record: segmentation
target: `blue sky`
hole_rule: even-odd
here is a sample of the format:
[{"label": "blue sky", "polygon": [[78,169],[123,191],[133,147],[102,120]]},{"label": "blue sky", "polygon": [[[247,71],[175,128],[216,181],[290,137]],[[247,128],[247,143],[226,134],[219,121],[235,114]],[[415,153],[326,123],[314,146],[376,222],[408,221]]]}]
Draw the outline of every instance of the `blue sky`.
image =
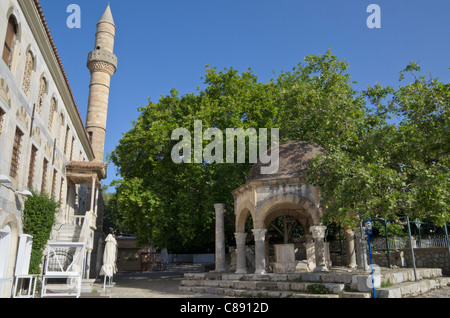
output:
[{"label": "blue sky", "polygon": [[[384,85],[398,85],[399,73],[409,62],[415,61],[428,73],[444,82],[450,82],[450,0],[373,0],[369,1],[359,0],[173,0],[156,1],[141,0],[112,0],[111,7],[117,28],[115,52],[119,59],[118,71],[112,79],[105,152],[110,153],[119,142],[123,134],[132,127],[131,122],[139,117],[138,108],[146,106],[149,98],[155,102],[175,88],[182,94],[196,92],[197,86],[201,86],[206,64],[220,68],[231,67],[244,72],[249,66],[262,82],[266,82],[282,70],[290,70],[310,54],[323,54],[329,49],[341,59],[349,62],[352,80],[357,81],[355,89],[363,89],[378,82]],[[96,25],[109,1],[97,0],[40,0],[45,15],[66,71],[81,114],[85,120],[88,97],[90,73],[86,67],[87,54],[94,48]],[[371,3],[381,6],[381,29],[369,29],[365,23],[370,14],[365,11]],[[67,27],[66,21],[70,14],[65,11],[70,4],[78,4],[81,9],[81,29],[71,29]],[[115,168],[111,163],[106,184],[117,178]]]}]

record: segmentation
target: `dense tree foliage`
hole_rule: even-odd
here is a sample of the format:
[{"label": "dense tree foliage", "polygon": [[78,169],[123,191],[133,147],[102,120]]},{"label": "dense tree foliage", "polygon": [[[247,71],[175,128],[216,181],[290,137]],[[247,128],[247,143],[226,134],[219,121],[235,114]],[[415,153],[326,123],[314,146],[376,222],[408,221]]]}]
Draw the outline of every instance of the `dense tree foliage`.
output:
[{"label": "dense tree foliage", "polygon": [[375,216],[395,221],[406,214],[412,219],[419,219],[442,225],[449,221],[450,197],[450,173],[449,169],[450,139],[450,86],[436,79],[415,75],[421,68],[412,62],[400,75],[400,80],[405,80],[405,73],[412,75],[413,82],[397,88],[383,87],[379,84],[369,88],[362,94],[373,107],[366,115],[364,124],[357,141],[351,147],[335,146],[331,144],[322,144],[328,151],[327,157],[317,160],[309,175],[311,180],[320,187],[327,207],[326,220],[352,225],[358,220],[358,213],[363,217]]},{"label": "dense tree foliage", "polygon": [[[325,218],[342,224],[354,221],[359,210],[380,215],[396,214],[401,209],[415,209],[421,204],[422,215],[435,210],[437,215],[446,216],[448,204],[448,175],[443,174],[448,164],[448,86],[435,80],[427,81],[423,78],[396,91],[378,85],[361,93],[353,89],[347,62],[338,60],[329,50],[325,55],[308,56],[303,63],[265,83],[260,82],[251,69],[241,73],[233,69],[218,70],[207,66],[203,89],[198,88],[198,92],[180,96],[175,89],[155,103],[149,101],[130,131],[125,134],[117,147],[110,155],[110,160],[117,166],[121,179],[116,182],[117,193],[115,197],[123,225],[145,243],[150,240],[155,244],[175,252],[214,250],[214,203],[226,203],[228,238],[233,243],[234,202],[231,191],[245,183],[251,164],[211,164],[206,162],[194,164],[174,164],[170,154],[177,141],[171,141],[171,133],[180,126],[194,133],[194,121],[201,120],[204,128],[217,128],[224,131],[228,128],[279,128],[280,141],[299,140],[314,142],[327,150],[328,156],[316,162],[309,176],[310,180],[321,187],[324,201],[329,208]],[[389,124],[389,114],[401,115],[403,119],[399,125]],[[211,141],[203,141],[204,147]]]}]

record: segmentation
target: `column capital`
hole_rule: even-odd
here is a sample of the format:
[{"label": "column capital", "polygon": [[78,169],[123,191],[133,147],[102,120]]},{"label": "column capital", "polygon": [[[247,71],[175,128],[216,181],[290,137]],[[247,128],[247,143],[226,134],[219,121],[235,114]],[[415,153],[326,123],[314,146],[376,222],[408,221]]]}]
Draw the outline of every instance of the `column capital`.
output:
[{"label": "column capital", "polygon": [[347,236],[351,237],[355,236],[355,232],[358,232],[353,230],[353,229],[347,227],[345,228],[344,229],[345,236]]},{"label": "column capital", "polygon": [[218,203],[220,204],[215,204],[214,207],[217,213],[218,212],[223,212],[225,207],[225,204]]},{"label": "column capital", "polygon": [[255,238],[255,240],[260,240],[264,241],[265,240],[265,236],[268,230],[266,229],[253,229],[252,231]]},{"label": "column capital", "polygon": [[313,238],[316,239],[325,238],[325,235],[327,228],[326,226],[311,226],[310,228]]},{"label": "column capital", "polygon": [[234,233],[235,237],[237,242],[241,242],[243,241],[244,243],[247,236],[247,233],[243,232],[236,232],[238,233]]}]

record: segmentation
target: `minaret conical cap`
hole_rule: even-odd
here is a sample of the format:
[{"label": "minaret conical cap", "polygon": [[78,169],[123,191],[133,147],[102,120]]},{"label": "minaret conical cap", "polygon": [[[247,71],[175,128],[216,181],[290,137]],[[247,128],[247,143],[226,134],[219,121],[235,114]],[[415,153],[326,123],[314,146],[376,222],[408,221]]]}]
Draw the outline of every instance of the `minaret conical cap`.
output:
[{"label": "minaret conical cap", "polygon": [[115,25],[114,21],[110,7],[109,3],[106,9],[99,22],[99,23],[103,22],[107,22],[112,24]]}]

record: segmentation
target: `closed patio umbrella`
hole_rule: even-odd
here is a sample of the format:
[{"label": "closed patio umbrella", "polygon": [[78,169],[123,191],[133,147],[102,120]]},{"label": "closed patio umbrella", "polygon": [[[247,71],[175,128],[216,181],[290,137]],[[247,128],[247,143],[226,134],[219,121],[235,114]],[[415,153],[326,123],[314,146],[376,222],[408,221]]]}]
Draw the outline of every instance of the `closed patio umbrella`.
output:
[{"label": "closed patio umbrella", "polygon": [[104,287],[105,289],[106,281],[107,276],[111,282],[111,278],[117,273],[116,259],[117,261],[117,242],[111,233],[107,238],[105,242],[106,242],[103,257],[103,265],[101,269],[100,274],[105,276],[104,283]]}]

